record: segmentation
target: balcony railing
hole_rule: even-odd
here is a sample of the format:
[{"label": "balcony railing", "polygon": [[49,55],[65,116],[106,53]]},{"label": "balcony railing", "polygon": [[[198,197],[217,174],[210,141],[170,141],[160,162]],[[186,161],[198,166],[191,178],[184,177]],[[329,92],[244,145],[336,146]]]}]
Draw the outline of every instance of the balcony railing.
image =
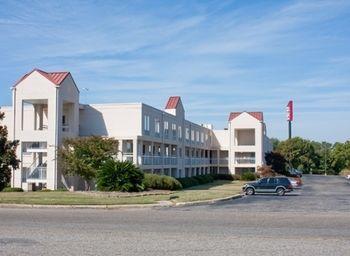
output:
[{"label": "balcony railing", "polygon": [[163,156],[165,157],[159,156],[148,156],[144,155],[139,157],[139,162],[138,160],[139,165],[177,165],[178,161],[178,158],[175,156]]},{"label": "balcony railing", "polygon": [[47,167],[36,167],[30,174],[27,172],[28,173],[27,180],[46,180],[47,176]]},{"label": "balcony railing", "polygon": [[236,157],[235,159],[235,163],[238,164],[255,164],[255,157]]}]

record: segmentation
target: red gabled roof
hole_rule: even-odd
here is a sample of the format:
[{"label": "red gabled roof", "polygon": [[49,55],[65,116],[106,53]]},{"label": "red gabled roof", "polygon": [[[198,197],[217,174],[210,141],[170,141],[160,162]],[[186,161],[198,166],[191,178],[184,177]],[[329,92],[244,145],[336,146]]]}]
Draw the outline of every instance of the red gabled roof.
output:
[{"label": "red gabled roof", "polygon": [[171,96],[171,98],[170,96],[166,105],[165,109],[175,109],[180,101],[180,97],[178,96]]},{"label": "red gabled roof", "polygon": [[56,85],[60,85],[64,80],[70,73],[68,72],[46,72],[39,69],[33,69],[32,71],[24,75],[20,80],[16,82],[14,86],[18,85],[18,84],[24,80],[31,74],[35,71],[36,71],[42,75]]},{"label": "red gabled roof", "polygon": [[[246,112],[247,113],[249,114],[255,118],[260,121],[263,121],[263,112]],[[244,113],[244,112],[231,112],[229,116],[229,121],[231,121],[237,117],[241,114]]]}]

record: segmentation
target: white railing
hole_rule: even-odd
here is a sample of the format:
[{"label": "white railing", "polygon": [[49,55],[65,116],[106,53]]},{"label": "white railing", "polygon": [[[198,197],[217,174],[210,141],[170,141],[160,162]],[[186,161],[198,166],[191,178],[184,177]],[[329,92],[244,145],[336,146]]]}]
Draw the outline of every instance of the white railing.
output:
[{"label": "white railing", "polygon": [[255,157],[235,157],[235,163],[238,164],[255,164]]},{"label": "white railing", "polygon": [[28,174],[27,179],[32,180],[46,180],[47,176],[47,167],[36,167],[32,172]]},{"label": "white railing", "polygon": [[65,132],[69,132],[69,125],[62,125],[62,131]]},{"label": "white railing", "polygon": [[159,156],[149,156],[143,155],[145,156],[141,156],[137,159],[139,160],[138,163],[140,165],[177,165],[178,161],[178,158],[175,156],[169,156],[165,157]]}]

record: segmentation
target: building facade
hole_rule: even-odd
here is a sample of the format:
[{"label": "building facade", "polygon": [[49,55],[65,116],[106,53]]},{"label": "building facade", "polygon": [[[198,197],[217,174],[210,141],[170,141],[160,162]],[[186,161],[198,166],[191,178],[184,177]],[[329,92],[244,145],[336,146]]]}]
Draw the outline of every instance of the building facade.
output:
[{"label": "building facade", "polygon": [[64,177],[61,173],[57,159],[57,150],[65,138],[70,138],[95,135],[115,138],[119,141],[118,159],[131,161],[146,172],[169,175],[175,177],[187,177],[211,173],[227,173],[238,174],[248,171],[256,171],[257,167],[264,164],[264,154],[272,149],[266,134],[266,129],[262,112],[234,112],[230,114],[227,129],[215,131],[211,125],[200,125],[186,120],[185,111],[180,97],[176,96],[170,97],[163,111],[142,103],[93,104],[89,105],[79,103],[79,90],[69,72],[49,72],[36,69],[25,75],[12,87],[13,103],[12,107],[2,107],[1,111],[5,112],[4,124],[8,127],[10,139],[20,140],[17,154],[21,161],[19,169],[13,170],[11,185],[15,187],[21,187],[26,190],[31,190],[34,186],[55,189],[64,186],[68,187],[73,185],[79,188],[78,181],[71,178]]}]

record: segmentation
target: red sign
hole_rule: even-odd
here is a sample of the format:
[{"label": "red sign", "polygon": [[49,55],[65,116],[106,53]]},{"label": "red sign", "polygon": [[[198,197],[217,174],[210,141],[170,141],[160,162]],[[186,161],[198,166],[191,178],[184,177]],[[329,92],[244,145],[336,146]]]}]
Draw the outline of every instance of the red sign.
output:
[{"label": "red sign", "polygon": [[290,100],[287,105],[286,112],[287,110],[287,121],[293,121],[293,102],[294,101]]}]

